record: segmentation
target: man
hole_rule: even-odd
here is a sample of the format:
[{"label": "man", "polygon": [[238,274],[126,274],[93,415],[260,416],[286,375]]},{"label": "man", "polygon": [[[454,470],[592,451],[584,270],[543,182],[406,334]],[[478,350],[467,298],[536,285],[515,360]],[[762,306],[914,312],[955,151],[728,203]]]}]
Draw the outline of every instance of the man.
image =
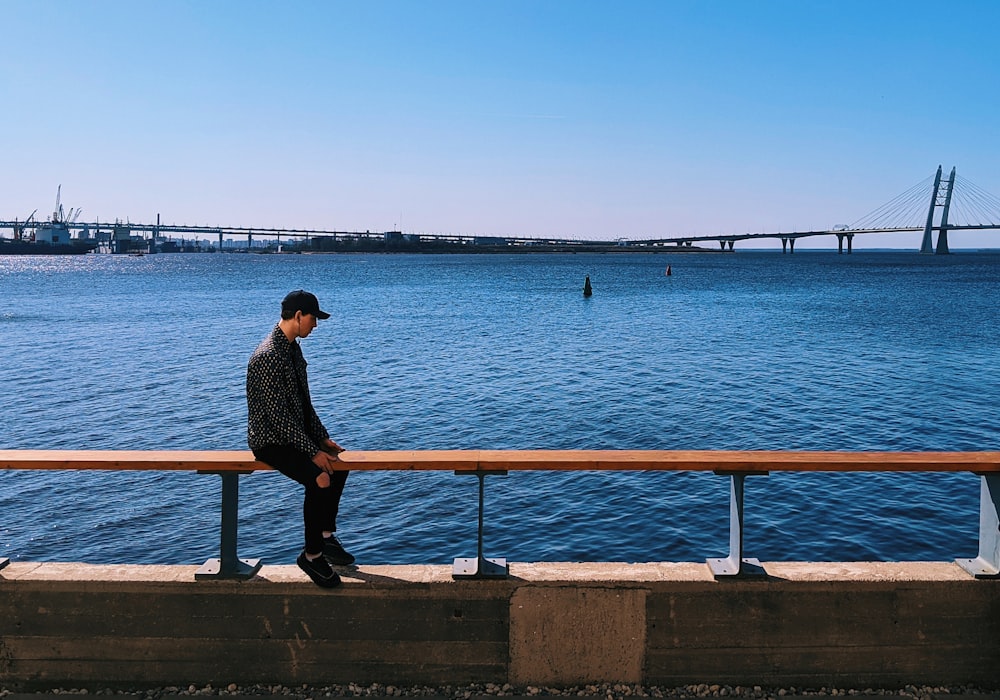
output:
[{"label": "man", "polygon": [[246,382],[248,414],[248,444],[257,459],[264,462],[305,487],[303,510],[305,538],[305,547],[297,560],[298,566],[318,585],[331,588],[341,582],[331,565],[351,565],[356,559],[343,548],[336,535],[336,518],[348,471],[338,468],[338,455],[344,449],[333,441],[315,411],[310,398],[305,360],[297,339],[306,338],[317,325],[319,319],[327,319],[330,315],[320,309],[316,296],[303,290],[295,290],[282,300],[280,320],[272,331],[254,351],[248,363]]}]

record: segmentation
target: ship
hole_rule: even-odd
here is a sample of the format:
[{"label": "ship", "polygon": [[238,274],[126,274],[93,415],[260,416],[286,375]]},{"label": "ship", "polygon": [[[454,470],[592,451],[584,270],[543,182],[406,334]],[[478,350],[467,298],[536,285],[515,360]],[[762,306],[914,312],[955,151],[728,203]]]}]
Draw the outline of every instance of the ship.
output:
[{"label": "ship", "polygon": [[73,255],[89,253],[94,249],[94,245],[75,241],[68,245],[54,245],[50,243],[20,240],[0,239],[0,256],[7,255]]},{"label": "ship", "polygon": [[70,208],[66,213],[61,203],[61,185],[58,186],[55,207],[51,216],[45,222],[33,223],[37,209],[22,223],[14,222],[13,231],[14,239],[0,239],[0,255],[62,255],[85,254],[94,250],[97,242],[91,241],[86,226],[81,236],[73,239],[70,229],[71,225],[75,224],[83,208]]}]

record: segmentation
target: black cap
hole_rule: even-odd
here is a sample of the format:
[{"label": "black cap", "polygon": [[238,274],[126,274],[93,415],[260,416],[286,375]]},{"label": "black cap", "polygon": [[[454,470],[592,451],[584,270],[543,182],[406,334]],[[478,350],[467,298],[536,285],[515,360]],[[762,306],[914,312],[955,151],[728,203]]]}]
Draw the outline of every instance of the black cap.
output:
[{"label": "black cap", "polygon": [[299,310],[304,314],[310,314],[319,319],[328,319],[330,314],[321,310],[316,296],[304,290],[297,290],[289,293],[282,301],[282,312],[292,314]]}]

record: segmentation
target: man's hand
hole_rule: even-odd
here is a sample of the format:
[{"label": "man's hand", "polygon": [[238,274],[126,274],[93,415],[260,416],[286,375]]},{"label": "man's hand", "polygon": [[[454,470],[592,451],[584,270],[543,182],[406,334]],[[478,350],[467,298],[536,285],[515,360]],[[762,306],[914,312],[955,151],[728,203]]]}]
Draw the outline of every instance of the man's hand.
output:
[{"label": "man's hand", "polygon": [[320,450],[313,456],[312,460],[315,465],[328,474],[337,471],[337,464],[340,462],[335,453],[331,453],[327,451]]},{"label": "man's hand", "polygon": [[339,454],[341,452],[345,451],[344,448],[331,439],[327,438],[321,446],[321,450],[330,454],[335,455]]},{"label": "man's hand", "polygon": [[339,469],[337,466],[339,462],[338,453],[345,451],[339,444],[328,438],[323,443],[320,450],[313,456],[312,461],[324,472],[317,476],[316,480],[317,484],[321,488],[326,488],[330,486],[330,475]]}]

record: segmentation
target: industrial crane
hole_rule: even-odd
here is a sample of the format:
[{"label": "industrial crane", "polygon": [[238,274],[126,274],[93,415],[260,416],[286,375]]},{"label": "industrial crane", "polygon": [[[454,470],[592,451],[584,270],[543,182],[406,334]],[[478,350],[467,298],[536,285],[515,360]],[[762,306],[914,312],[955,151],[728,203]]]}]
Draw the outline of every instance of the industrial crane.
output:
[{"label": "industrial crane", "polygon": [[70,224],[75,223],[82,212],[82,206],[75,209],[71,207],[67,213],[65,213],[61,204],[61,183],[57,189],[57,193],[55,209],[52,215],[52,222],[57,223],[65,223]]},{"label": "industrial crane", "polygon": [[23,234],[25,227],[26,229],[37,212],[36,208],[23,223],[19,225],[15,222],[13,233],[14,240],[18,241],[23,240]]}]

